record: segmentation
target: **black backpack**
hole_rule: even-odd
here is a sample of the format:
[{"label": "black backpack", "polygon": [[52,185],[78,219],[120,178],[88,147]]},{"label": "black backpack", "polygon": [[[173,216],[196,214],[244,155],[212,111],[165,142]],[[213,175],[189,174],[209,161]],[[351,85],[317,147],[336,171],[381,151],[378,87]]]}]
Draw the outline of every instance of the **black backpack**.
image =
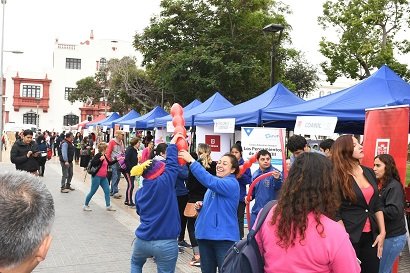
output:
[{"label": "black backpack", "polygon": [[226,255],[221,269],[221,273],[264,273],[264,259],[260,253],[258,245],[256,241],[255,236],[264,222],[268,214],[272,208],[278,201],[274,200],[267,203],[263,208],[259,216],[255,229],[251,229],[246,238],[239,241],[234,244],[228,251]]}]

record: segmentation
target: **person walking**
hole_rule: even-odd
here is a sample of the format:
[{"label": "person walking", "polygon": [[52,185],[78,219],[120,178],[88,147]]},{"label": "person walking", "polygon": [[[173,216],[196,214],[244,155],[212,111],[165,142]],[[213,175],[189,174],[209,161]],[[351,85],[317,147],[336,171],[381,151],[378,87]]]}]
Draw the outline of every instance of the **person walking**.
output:
[{"label": "person walking", "polygon": [[385,223],[386,233],[386,237],[384,242],[382,256],[380,262],[379,273],[391,273],[394,262],[404,247],[406,243],[405,212],[404,214],[405,202],[405,194],[394,159],[390,154],[380,154],[375,157],[373,170],[374,170],[378,183],[379,193],[383,206],[383,212]]},{"label": "person walking", "polygon": [[273,207],[259,230],[255,236],[260,252],[265,262],[264,273],[272,273],[276,272],[291,273],[295,272],[300,273],[314,272],[333,273],[360,273],[360,267],[357,261],[355,252],[349,240],[349,236],[343,227],[334,221],[340,202],[340,196],[337,191],[338,183],[333,179],[331,162],[320,154],[305,152],[297,157],[291,167],[288,178],[283,185],[277,205]]},{"label": "person walking", "polygon": [[110,204],[109,186],[107,176],[108,170],[108,166],[116,163],[116,161],[109,161],[106,155],[107,143],[105,142],[100,142],[97,146],[98,152],[91,161],[91,166],[98,167],[96,173],[91,175],[91,188],[89,193],[87,194],[83,208],[84,211],[92,211],[89,205],[92,198],[100,186],[103,189],[105,198],[106,208],[107,211],[117,211]]},{"label": "person walking", "polygon": [[177,239],[180,232],[180,222],[175,187],[179,167],[177,157],[177,148],[175,144],[179,138],[183,138],[183,134],[175,134],[166,150],[167,158],[165,163],[160,160],[148,160],[143,163],[136,166],[131,169],[131,176],[144,176],[143,187],[136,192],[136,211],[140,218],[140,223],[135,232],[136,239],[133,242],[133,248],[131,258],[131,273],[142,273],[142,269],[148,257],[154,257],[157,267],[157,273],[174,273],[178,254],[178,246]]},{"label": "person walking", "polygon": [[216,176],[209,174],[205,168],[198,162],[186,151],[180,151],[178,156],[190,164],[189,168],[198,181],[208,188],[203,202],[196,202],[196,208],[199,212],[195,228],[195,234],[198,242],[201,258],[201,271],[204,273],[215,273],[217,268],[220,272],[226,254],[229,249],[235,242],[239,240],[239,234],[237,214],[237,210],[239,198],[239,184],[236,177],[239,171],[239,164],[235,156],[231,154],[225,154],[218,162],[216,168]]},{"label": "person walking", "polygon": [[139,147],[141,143],[141,139],[138,137],[133,137],[135,138],[131,139],[130,144],[127,148],[125,152],[125,164],[126,168],[123,172],[125,178],[127,182],[127,187],[125,200],[124,204],[128,206],[133,207],[136,205],[133,201],[133,195],[135,179],[135,176],[131,176],[130,173],[131,169],[138,164],[138,153]]},{"label": "person walking", "polygon": [[75,148],[75,154],[74,159],[76,164],[79,164],[80,156],[81,147],[81,143],[83,138],[80,132],[77,132],[74,138],[73,143],[73,144]]},{"label": "person walking", "polygon": [[37,156],[39,167],[39,176],[43,177],[44,175],[45,170],[45,166],[47,159],[47,155],[48,145],[46,142],[44,135],[39,135],[36,140],[37,146],[38,146],[38,150],[40,153],[38,157]]},{"label": "person walking", "polygon": [[84,137],[81,143],[80,158],[80,167],[84,168],[84,170],[87,168],[88,164],[92,157],[92,145],[90,142],[90,140],[88,136]]},{"label": "person walking", "polygon": [[75,149],[74,145],[72,144],[73,138],[73,132],[67,132],[64,139],[60,144],[59,155],[60,163],[62,170],[61,188],[60,193],[67,193],[76,190],[71,187],[71,183],[73,175],[73,161],[74,157]]},{"label": "person walking", "polygon": [[14,143],[10,152],[10,156],[11,162],[15,164],[16,169],[24,171],[29,172],[35,175],[38,175],[38,171],[39,167],[38,158],[40,154],[36,143],[33,139],[33,131],[29,130],[24,130],[22,134],[22,139],[17,139],[15,143]]},{"label": "person walking", "polygon": [[124,139],[124,133],[122,130],[118,130],[116,131],[115,132],[115,137],[110,140],[108,144],[106,155],[109,160],[111,161],[115,161],[116,163],[111,166],[112,170],[111,185],[110,195],[117,199],[121,198],[122,196],[118,191],[118,186],[120,179],[121,174],[121,170],[119,165],[117,161],[117,157],[123,153],[125,151],[123,139]]},{"label": "person walking", "polygon": [[332,147],[333,176],[336,180],[341,191],[342,201],[336,220],[345,227],[354,248],[357,256],[361,263],[361,273],[373,273],[378,272],[380,259],[382,255],[384,240],[386,235],[383,212],[383,205],[379,197],[377,185],[376,177],[372,169],[360,165],[360,160],[364,157],[363,148],[358,142],[356,138],[351,135],[343,135],[336,139]]}]

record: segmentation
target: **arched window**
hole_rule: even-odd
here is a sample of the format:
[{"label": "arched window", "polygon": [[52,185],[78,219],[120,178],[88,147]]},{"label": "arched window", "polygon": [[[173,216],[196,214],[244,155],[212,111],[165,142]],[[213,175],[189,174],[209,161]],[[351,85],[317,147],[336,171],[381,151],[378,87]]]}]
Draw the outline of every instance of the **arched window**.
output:
[{"label": "arched window", "polygon": [[23,124],[30,124],[37,125],[37,114],[33,112],[29,112],[24,114],[23,115]]},{"label": "arched window", "polygon": [[72,114],[69,114],[64,116],[63,125],[65,126],[69,126],[74,125],[79,123],[79,117],[76,115]]}]

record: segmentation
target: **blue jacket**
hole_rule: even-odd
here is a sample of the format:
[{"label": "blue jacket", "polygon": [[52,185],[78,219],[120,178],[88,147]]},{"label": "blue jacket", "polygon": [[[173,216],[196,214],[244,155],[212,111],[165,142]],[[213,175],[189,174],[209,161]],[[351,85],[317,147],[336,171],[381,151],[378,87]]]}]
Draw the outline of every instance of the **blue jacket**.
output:
[{"label": "blue jacket", "polygon": [[140,217],[140,224],[135,231],[135,235],[139,238],[146,241],[157,240],[176,239],[180,232],[181,226],[175,187],[175,183],[178,173],[179,167],[177,160],[177,149],[175,144],[170,144],[167,148],[167,156],[165,170],[162,175],[153,180],[143,179],[143,187],[136,192],[135,199],[137,213]]},{"label": "blue jacket", "polygon": [[185,182],[188,178],[189,172],[189,170],[186,164],[184,165],[179,167],[179,170],[178,175],[176,181],[176,186],[175,188],[176,192],[176,196],[181,196],[188,195],[188,191],[189,192],[186,186]]},{"label": "blue jacket", "polygon": [[195,235],[197,239],[217,240],[238,241],[239,239],[239,233],[237,215],[237,211],[239,196],[239,184],[234,174],[232,174],[223,178],[216,177],[208,173],[204,167],[199,162],[195,162],[190,165],[190,169],[193,174],[201,184],[208,188],[205,194],[202,208],[195,223]]},{"label": "blue jacket", "polygon": [[[267,203],[272,200],[276,200],[279,191],[282,185],[282,175],[279,179],[275,179],[273,176],[269,176],[269,177],[262,180],[257,183],[253,190],[253,194],[252,195],[255,202],[252,208],[251,217],[251,225],[252,227],[259,212],[264,206]],[[261,175],[272,171],[276,169],[271,166],[263,172],[261,169],[256,170],[252,176],[252,181]]]},{"label": "blue jacket", "polygon": [[[244,202],[244,199],[246,195],[246,186],[250,184],[251,184],[252,180],[250,169],[247,169],[238,180],[240,188],[240,192],[239,199],[240,202]],[[244,164],[244,159],[242,158],[239,159],[239,164],[240,166]]]}]

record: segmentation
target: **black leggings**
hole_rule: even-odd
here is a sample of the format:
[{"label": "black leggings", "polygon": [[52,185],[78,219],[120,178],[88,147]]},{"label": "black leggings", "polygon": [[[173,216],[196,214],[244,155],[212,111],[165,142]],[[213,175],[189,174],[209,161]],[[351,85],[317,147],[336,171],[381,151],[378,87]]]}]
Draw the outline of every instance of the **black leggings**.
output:
[{"label": "black leggings", "polygon": [[179,212],[180,216],[180,220],[181,230],[179,237],[178,236],[178,241],[183,241],[185,237],[185,232],[187,224],[187,218],[188,217],[184,216],[184,212],[186,205],[188,201],[188,195],[185,195],[181,196],[177,196]]},{"label": "black leggings", "polygon": [[238,205],[237,213],[240,238],[241,240],[244,236],[244,218],[246,205],[245,202],[241,202],[241,200]]},{"label": "black leggings", "polygon": [[190,243],[192,247],[198,247],[198,243],[195,237],[195,226],[196,218],[187,217],[187,227],[190,240]]},{"label": "black leggings", "polygon": [[377,256],[377,246],[372,247],[373,241],[373,237],[371,232],[363,232],[360,239],[357,243],[352,244],[355,250],[357,258],[361,261],[361,273],[374,273],[379,271],[379,264],[380,260]]},{"label": "black leggings", "polygon": [[135,176],[130,176],[130,173],[128,172],[122,172],[126,181],[127,181],[127,187],[125,199],[125,202],[129,204],[133,204],[133,196],[134,186]]}]

